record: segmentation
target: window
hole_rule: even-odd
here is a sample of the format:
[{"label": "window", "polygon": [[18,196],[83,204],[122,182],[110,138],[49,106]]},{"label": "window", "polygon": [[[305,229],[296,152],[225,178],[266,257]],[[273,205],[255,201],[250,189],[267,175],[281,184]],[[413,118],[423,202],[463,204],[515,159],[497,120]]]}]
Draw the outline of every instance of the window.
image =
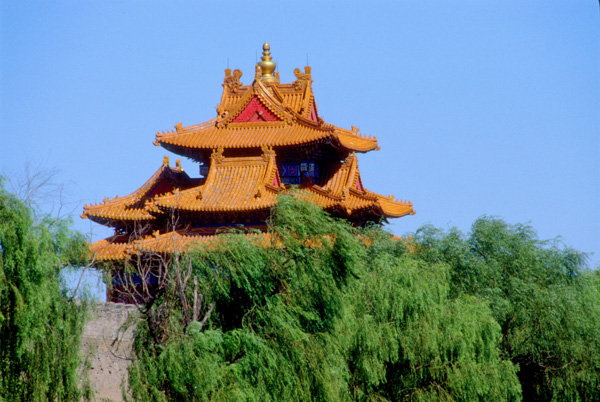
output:
[{"label": "window", "polygon": [[279,165],[279,172],[283,183],[287,185],[294,184],[313,183],[314,179],[320,177],[320,170],[318,164],[313,161],[303,161],[299,162],[294,162],[284,163]]}]

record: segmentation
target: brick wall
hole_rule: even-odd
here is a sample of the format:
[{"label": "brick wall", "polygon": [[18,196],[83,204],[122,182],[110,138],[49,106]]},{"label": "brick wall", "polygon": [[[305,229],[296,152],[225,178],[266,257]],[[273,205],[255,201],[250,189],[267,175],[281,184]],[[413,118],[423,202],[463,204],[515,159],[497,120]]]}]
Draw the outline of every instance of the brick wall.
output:
[{"label": "brick wall", "polygon": [[[94,302],[92,306],[92,312],[84,327],[82,339],[82,356],[88,359],[89,366],[88,377],[93,393],[93,401],[123,401],[122,390],[122,384],[126,385],[127,373],[127,367],[132,356],[133,332],[136,322],[137,311],[136,306],[106,302]],[[126,331],[123,326],[128,320],[131,324]]]}]

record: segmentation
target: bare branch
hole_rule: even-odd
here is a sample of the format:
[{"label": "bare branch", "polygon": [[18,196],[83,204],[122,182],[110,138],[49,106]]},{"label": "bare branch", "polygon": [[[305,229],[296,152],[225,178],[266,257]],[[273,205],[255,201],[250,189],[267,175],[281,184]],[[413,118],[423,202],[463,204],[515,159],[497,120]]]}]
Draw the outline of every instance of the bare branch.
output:
[{"label": "bare branch", "polygon": [[204,317],[200,323],[200,328],[202,328],[205,323],[210,316],[214,308],[215,304],[213,301],[210,305],[208,310]]},{"label": "bare branch", "polygon": [[194,289],[193,310],[193,315],[192,320],[193,322],[197,321],[199,312],[198,309],[199,309],[198,302],[198,282],[196,274],[194,277]]}]

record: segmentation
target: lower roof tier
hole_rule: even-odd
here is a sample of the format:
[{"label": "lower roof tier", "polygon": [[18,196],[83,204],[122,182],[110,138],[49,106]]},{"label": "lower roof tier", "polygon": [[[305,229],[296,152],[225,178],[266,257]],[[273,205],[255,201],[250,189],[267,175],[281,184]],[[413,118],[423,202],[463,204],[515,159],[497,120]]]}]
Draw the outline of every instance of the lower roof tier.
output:
[{"label": "lower roof tier", "polygon": [[[224,238],[221,234],[231,234],[232,230],[219,233],[201,228],[199,229],[182,229],[161,234],[158,232],[135,239],[128,235],[117,235],[92,243],[89,247],[90,258],[93,265],[112,263],[121,266],[127,261],[134,262],[137,257],[147,257],[171,255],[177,252],[184,253],[199,247],[217,247],[230,240],[231,237]],[[249,228],[245,233],[239,232],[238,235],[259,245],[266,247],[278,247],[283,244],[277,234],[266,232],[266,226],[258,227]],[[320,245],[320,241],[306,243],[311,247]],[[363,238],[367,247],[370,243],[370,239]],[[397,236],[391,236],[395,240],[404,240]]]},{"label": "lower roof tier", "polygon": [[[219,240],[219,234],[207,234],[201,229],[199,230],[181,230],[160,234],[156,233],[136,239],[132,239],[129,235],[117,235],[92,243],[89,248],[90,256],[94,264],[99,263],[113,262],[117,263],[131,260],[134,256],[138,255],[152,253],[161,254],[172,254],[176,252],[186,253],[192,247],[196,247],[200,245],[218,244]],[[270,244],[271,238],[269,234],[265,233],[254,233],[244,235],[248,238],[265,244],[266,245]]]}]

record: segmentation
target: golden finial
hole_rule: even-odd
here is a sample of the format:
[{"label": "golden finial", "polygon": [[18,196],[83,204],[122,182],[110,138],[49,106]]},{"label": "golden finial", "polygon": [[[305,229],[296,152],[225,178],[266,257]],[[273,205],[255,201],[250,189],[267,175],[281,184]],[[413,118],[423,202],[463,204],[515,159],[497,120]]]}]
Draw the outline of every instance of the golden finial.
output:
[{"label": "golden finial", "polygon": [[272,61],[272,57],[270,55],[270,45],[266,41],[263,46],[263,55],[261,58],[262,61],[258,63],[261,71],[261,81],[266,82],[279,83],[279,77],[273,74],[276,68],[276,63]]}]

